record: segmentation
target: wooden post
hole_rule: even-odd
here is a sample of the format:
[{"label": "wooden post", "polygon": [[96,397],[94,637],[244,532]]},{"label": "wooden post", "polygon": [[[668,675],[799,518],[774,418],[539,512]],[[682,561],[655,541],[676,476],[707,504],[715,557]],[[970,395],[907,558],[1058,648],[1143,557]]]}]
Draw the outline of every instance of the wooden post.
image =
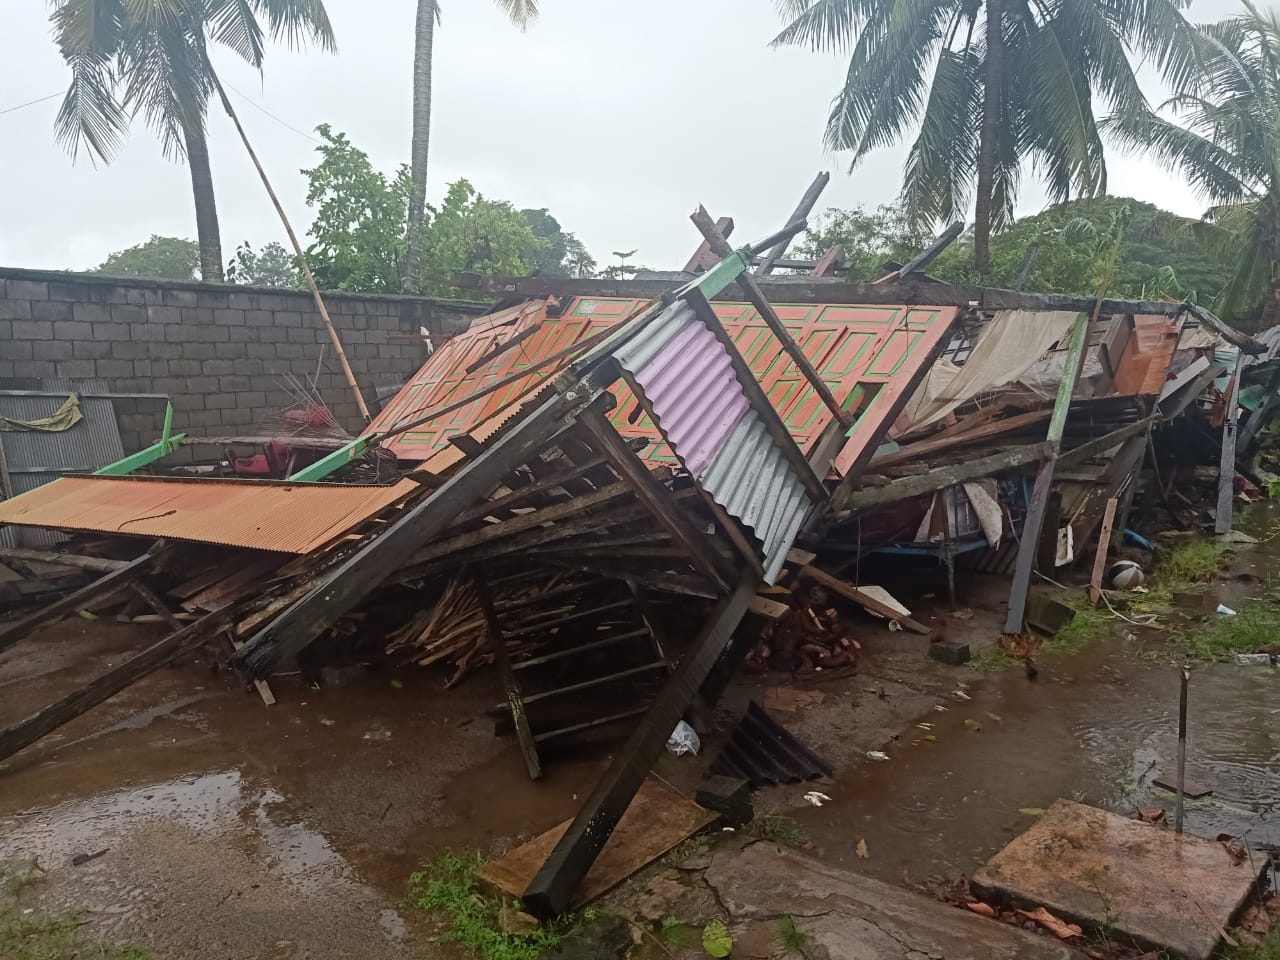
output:
[{"label": "wooden post", "polygon": [[909,278],[910,274],[924,268],[962,233],[965,224],[961,221],[952,224],[927,247],[921,252],[897,269],[875,281],[877,285],[901,279]]},{"label": "wooden post", "polygon": [[[830,173],[825,171],[819,173],[806,191],[794,212],[787,222],[790,223],[807,218],[830,179]],[[764,253],[764,258],[754,271],[755,276],[764,276],[771,273],[777,261],[783,257],[790,243],[790,238],[780,242]]]},{"label": "wooden post", "polygon": [[[761,291],[754,277],[750,272],[745,271],[736,279],[748,300],[761,316],[779,342],[822,401],[845,428],[852,426],[854,418],[843,409],[812,364],[792,337],[774,308]],[[707,240],[713,251],[723,258],[733,254],[732,246],[716,231],[715,225],[705,209],[700,205],[691,217],[695,225]]]},{"label": "wooden post", "polygon": [[171,661],[188,649],[193,649],[220,630],[230,625],[237,613],[232,607],[211,613],[170,635],[126,660],[118,666],[60,700],[46,707],[14,726],[0,732],[0,762],[112,696],[139,679]]},{"label": "wooden post", "polygon": [[1234,485],[1238,420],[1238,394],[1244,355],[1242,351],[1237,357],[1235,369],[1226,392],[1227,407],[1223,425],[1215,522],[1215,534],[1223,534],[1231,531],[1233,520]]},{"label": "wooden post", "polygon": [[491,650],[502,680],[521,751],[530,779],[537,780],[543,776],[536,743],[525,710],[520,686],[511,665],[504,636],[495,610],[488,584],[481,565],[475,564],[472,573],[475,587],[485,621]]},{"label": "wooden post", "polygon": [[1107,501],[1091,576],[1089,595],[1092,604],[1097,605],[1102,597],[1102,582],[1113,525],[1118,505],[1118,498],[1112,497]]},{"label": "wooden post", "polygon": [[675,726],[694,701],[702,685],[730,641],[760,582],[754,575],[744,575],[733,591],[723,598],[629,738],[523,894],[524,907],[539,918],[551,918],[564,913],[585,876],[652,767]]},{"label": "wooden post", "polygon": [[318,287],[310,269],[309,262],[286,214],[227,96],[215,71],[210,66],[210,73],[225,111],[232,121],[284,227],[311,292],[318,311],[324,323],[345,377],[353,392],[358,408],[366,423],[372,419],[370,413]]},{"label": "wooden post", "polygon": [[[1016,634],[1023,630],[1027,597],[1032,573],[1038,551],[1052,485],[1056,459],[1059,451],[1075,387],[1085,356],[1090,316],[1081,312],[1075,321],[1064,365],[1064,372],[1050,419],[1047,438],[1053,452],[1037,472],[1025,518],[1010,591],[1009,607],[1004,629],[1005,634]],[[1099,298],[1095,311],[1102,305]]]}]

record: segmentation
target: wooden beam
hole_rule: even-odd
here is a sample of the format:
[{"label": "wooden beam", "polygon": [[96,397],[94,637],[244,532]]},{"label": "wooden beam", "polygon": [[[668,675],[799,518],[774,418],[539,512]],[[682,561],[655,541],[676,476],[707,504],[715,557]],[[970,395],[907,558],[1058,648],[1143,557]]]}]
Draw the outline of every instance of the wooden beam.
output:
[{"label": "wooden beam", "polygon": [[[830,172],[823,171],[818,174],[805,192],[792,215],[786,222],[790,223],[807,218],[830,180]],[[754,272],[756,276],[765,276],[771,273],[778,261],[785,253],[790,244],[791,237],[764,252],[763,260],[756,268]]]},{"label": "wooden beam", "polygon": [[810,565],[806,565],[800,569],[798,576],[811,579],[846,598],[888,619],[896,621],[906,629],[926,636],[932,632],[930,628],[919,622],[884,604],[848,583]]},{"label": "wooden beam", "polygon": [[1098,456],[1107,450],[1119,445],[1133,436],[1146,433],[1159,418],[1158,415],[1152,415],[1124,426],[1060,454],[1056,460],[1059,467],[1073,466]]},{"label": "wooden beam", "polygon": [[0,560],[7,559],[33,561],[105,573],[109,573],[128,565],[128,561],[122,561],[67,553],[54,550],[42,550],[13,547],[0,547]]},{"label": "wooden beam", "polygon": [[550,918],[563,914],[571,904],[576,891],[664,747],[675,725],[685,714],[734,633],[760,583],[754,576],[747,575],[721,600],[644,716],[639,720],[626,744],[615,754],[615,758],[522,896],[523,906],[537,917]]},{"label": "wooden beam", "polygon": [[529,724],[519,683],[510,662],[505,640],[482,567],[476,564],[472,571],[474,583],[486,626],[490,648],[502,679],[522,755],[530,778],[537,781],[543,773],[534,736]]},{"label": "wooden beam", "polygon": [[149,551],[130,562],[108,573],[94,582],[47,605],[0,631],[0,651],[7,649],[38,627],[72,613],[128,584],[150,568],[155,560],[156,546]]},{"label": "wooden beam", "polygon": [[840,501],[832,500],[832,522],[841,522],[870,509],[929,493],[972,480],[988,477],[1004,471],[1042,460],[1049,455],[1051,448],[1046,440],[1038,443],[1016,447],[983,458],[945,467],[936,468],[925,474],[897,479],[883,486],[863,488],[849,493]]},{"label": "wooden beam", "polygon": [[[974,306],[983,310],[1012,309],[1078,312],[1092,311],[1098,301],[1092,297],[1036,293],[997,288],[929,282],[921,279],[883,283],[848,283],[838,279],[770,276],[759,280],[760,289],[773,303],[814,303],[884,305]],[[505,277],[465,273],[459,276],[460,285],[494,296],[516,295],[525,297],[572,296],[658,299],[683,287],[682,281],[643,279],[593,279]],[[1106,299],[1101,301],[1101,315],[1143,314],[1174,317],[1186,312],[1187,305],[1177,302]],[[734,283],[713,295],[716,300],[745,302],[745,292]],[[1247,352],[1265,348],[1256,341],[1218,321],[1236,340],[1253,345]],[[1197,306],[1192,313],[1198,311],[1213,316]]]},{"label": "wooden beam", "polygon": [[209,614],[148,647],[74,692],[0,733],[0,761],[4,760],[174,659],[185,651],[194,648],[231,624],[236,616],[235,609],[229,607]]},{"label": "wooden beam", "polygon": [[[710,243],[705,238],[685,266],[683,272],[691,274],[703,271],[717,263],[720,258],[711,250]],[[719,217],[715,224],[720,235],[727,238],[731,235],[734,229],[734,220],[730,217]]]},{"label": "wooden beam", "polygon": [[1215,534],[1223,534],[1231,531],[1233,522],[1234,480],[1236,469],[1236,454],[1239,404],[1238,399],[1244,356],[1241,352],[1237,357],[1235,368],[1226,392],[1226,414],[1223,422],[1215,521]]},{"label": "wooden beam", "polygon": [[816,262],[810,272],[810,276],[817,278],[832,277],[844,260],[844,249],[842,245],[836,244],[827,249]]},{"label": "wooden beam", "polygon": [[1102,595],[1102,582],[1112,530],[1118,505],[1118,499],[1112,496],[1107,501],[1090,581],[1090,603],[1097,605]]},{"label": "wooden beam", "polygon": [[270,625],[256,634],[232,659],[234,665],[259,678],[267,676],[281,659],[294,657],[396,570],[423,543],[438,535],[464,510],[475,505],[509,474],[563,430],[566,407],[559,397],[549,398],[424,501],[410,509],[317,584],[309,593],[280,614]]},{"label": "wooden beam", "polygon": [[599,410],[584,412],[579,421],[592,436],[596,449],[606,457],[615,470],[641,503],[684,551],[697,571],[724,589],[728,589],[729,581],[725,566],[711,548],[709,538],[696,528],[688,516],[680,510],[668,489],[658,481],[644,464],[626,444]]},{"label": "wooden beam", "polygon": [[[838,402],[821,376],[795,341],[772,305],[761,291],[754,277],[745,271],[738,278],[738,283],[746,292],[748,300],[768,326],[785,351],[822,401],[845,428],[852,426],[854,419]],[[724,238],[716,232],[715,226],[704,208],[700,206],[690,217],[718,256],[727,257],[733,253],[732,248]],[[736,344],[732,349],[737,352]]]},{"label": "wooden beam", "polygon": [[922,270],[961,234],[964,228],[964,221],[958,221],[948,226],[931,244],[901,267],[875,282],[877,285],[910,276],[914,272]]}]

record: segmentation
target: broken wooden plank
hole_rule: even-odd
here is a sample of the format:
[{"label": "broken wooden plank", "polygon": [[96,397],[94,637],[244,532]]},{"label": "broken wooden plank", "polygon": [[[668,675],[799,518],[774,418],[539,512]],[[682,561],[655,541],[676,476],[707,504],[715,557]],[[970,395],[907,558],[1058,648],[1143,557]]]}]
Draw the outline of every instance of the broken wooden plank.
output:
[{"label": "broken wooden plank", "polygon": [[1097,605],[1102,595],[1102,582],[1112,530],[1118,505],[1118,499],[1114,497],[1108,499],[1105,510],[1094,563],[1091,575],[1089,595],[1092,604]]},{"label": "broken wooden plank", "polygon": [[151,567],[155,560],[157,550],[155,546],[150,551],[105,575],[92,583],[47,605],[0,631],[0,651],[7,649],[38,627],[84,608],[88,605],[127,585]]},{"label": "broken wooden plank", "polygon": [[894,465],[922,460],[937,453],[972,444],[1036,425],[1052,417],[1052,408],[1043,408],[984,423],[971,429],[942,436],[918,441],[893,452],[872,459],[869,465],[877,471]]},{"label": "broken wooden plank", "polygon": [[[259,678],[268,675],[280,660],[295,657],[321,633],[360,602],[375,587],[397,570],[419,545],[439,534],[464,510],[473,506],[508,475],[565,428],[566,403],[557,396],[549,398],[424,501],[407,510],[379,536],[372,539],[303,597],[280,614],[270,625],[257,633],[233,658],[233,664]],[[612,396],[604,394],[600,402],[612,403]]]},{"label": "broken wooden plank", "polygon": [[[806,190],[792,215],[788,220],[788,224],[806,219],[830,180],[830,172],[823,171],[818,174]],[[753,273],[758,276],[768,276],[785,253],[792,239],[788,237],[762,253],[764,257]],[[713,242],[712,250],[720,256],[726,255],[723,251],[716,248]],[[724,235],[717,234],[722,240]]]},{"label": "broken wooden plank", "polygon": [[189,650],[193,649],[231,624],[237,614],[233,607],[208,614],[197,621],[184,627],[127,659],[123,663],[58,701],[38,711],[26,719],[0,733],[0,762],[119,692],[128,686]]},{"label": "broken wooden plank", "polygon": [[8,559],[39,562],[105,573],[110,573],[127,565],[128,561],[78,555],[54,550],[41,550],[13,547],[0,547],[0,561]]},{"label": "broken wooden plank", "polygon": [[560,915],[572,904],[589,870],[632,801],[679,720],[684,716],[728,645],[760,582],[755,576],[744,576],[732,591],[721,600],[666,683],[625,744],[525,890],[522,898],[525,908],[538,917],[548,918]]},{"label": "broken wooden plank", "polygon": [[930,628],[890,607],[852,585],[817,568],[807,565],[799,571],[799,576],[811,579],[846,598],[887,619],[896,621],[906,629],[925,636],[932,632]]},{"label": "broken wooden plank", "polygon": [[749,607],[751,612],[776,620],[784,615],[791,609],[788,604],[757,595],[750,600]]},{"label": "broken wooden plank", "polygon": [[520,685],[509,659],[506,639],[494,608],[493,601],[483,569],[479,564],[472,569],[473,581],[486,625],[490,650],[499,669],[523,758],[530,778],[536,781],[542,777],[542,769],[535,739],[526,714]]},{"label": "broken wooden plank", "polygon": [[1039,443],[1015,447],[997,454],[958,464],[934,469],[925,474],[898,479],[880,487],[866,488],[848,492],[841,503],[832,498],[832,522],[839,522],[871,509],[999,473],[1044,459],[1052,449],[1046,440]]},{"label": "broken wooden plank", "polygon": [[141,580],[135,580],[129,586],[163,621],[169,624],[172,629],[177,630],[181,629],[183,625],[160,597]]}]

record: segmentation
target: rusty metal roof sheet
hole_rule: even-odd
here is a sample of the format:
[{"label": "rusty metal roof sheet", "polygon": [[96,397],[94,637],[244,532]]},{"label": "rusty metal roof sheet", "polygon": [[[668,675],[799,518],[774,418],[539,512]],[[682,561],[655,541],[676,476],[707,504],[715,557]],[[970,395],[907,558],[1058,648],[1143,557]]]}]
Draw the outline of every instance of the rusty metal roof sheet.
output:
[{"label": "rusty metal roof sheet", "polygon": [[299,554],[306,554],[327,544],[421,487],[409,479],[387,486],[297,483],[258,480],[67,476],[0,504],[0,522],[65,530],[169,538]]},{"label": "rusty metal roof sheet", "polygon": [[766,581],[774,583],[798,532],[814,503],[757,412],[750,406],[725,348],[683,300],[668,307],[613,353],[616,360],[635,380],[656,417],[663,434],[686,469],[721,507],[743,523],[760,543]]}]

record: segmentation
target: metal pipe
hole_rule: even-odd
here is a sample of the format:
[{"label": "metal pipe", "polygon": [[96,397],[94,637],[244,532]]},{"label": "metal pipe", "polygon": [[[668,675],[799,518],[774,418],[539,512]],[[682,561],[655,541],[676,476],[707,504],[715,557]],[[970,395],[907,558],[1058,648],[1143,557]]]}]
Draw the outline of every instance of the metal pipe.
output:
[{"label": "metal pipe", "polygon": [[1185,663],[1181,670],[1177,768],[1175,833],[1179,835],[1183,833],[1187,719],[1188,688],[1190,676],[1189,668]]}]

